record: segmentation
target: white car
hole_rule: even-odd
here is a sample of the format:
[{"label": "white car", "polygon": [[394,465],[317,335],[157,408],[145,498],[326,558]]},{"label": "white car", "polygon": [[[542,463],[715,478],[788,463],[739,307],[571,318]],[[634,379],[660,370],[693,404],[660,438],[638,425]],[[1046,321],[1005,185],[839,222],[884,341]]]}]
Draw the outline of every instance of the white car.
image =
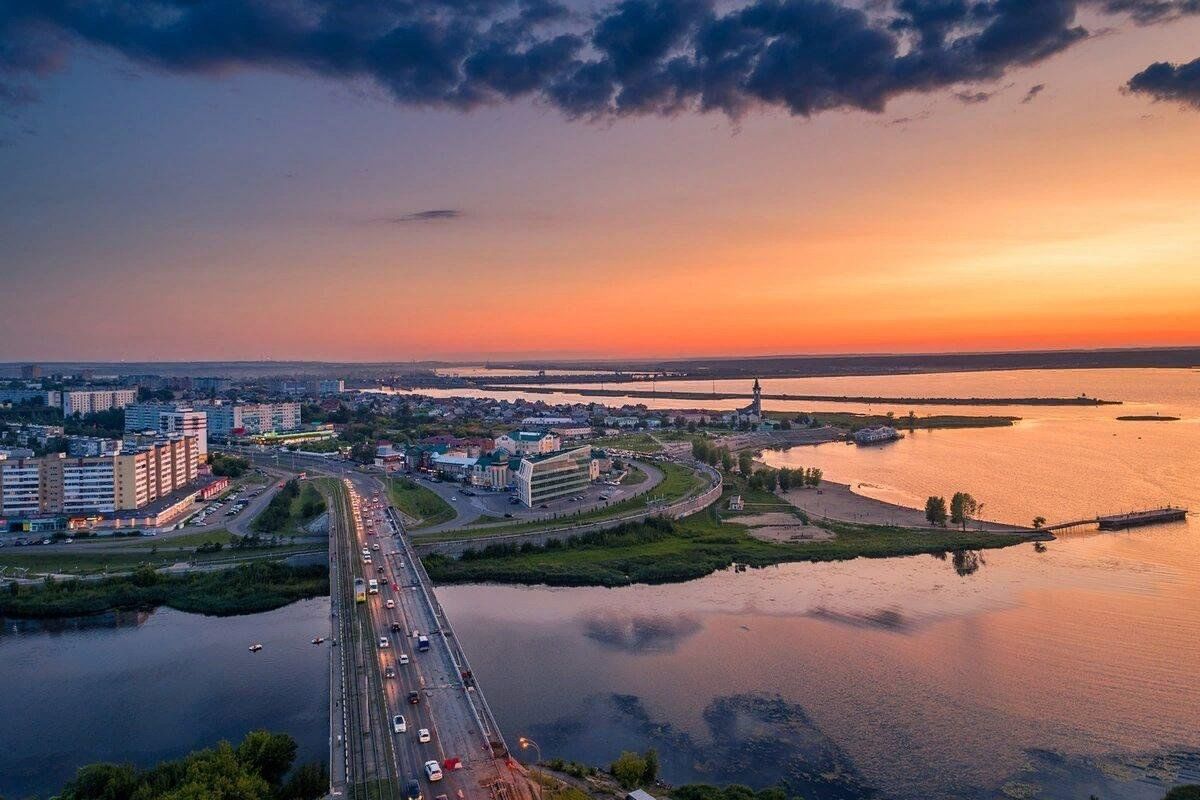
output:
[{"label": "white car", "polygon": [[392,599],[388,599],[385,604],[386,609],[393,609],[395,606],[395,601]]},{"label": "white car", "polygon": [[380,545],[378,543],[374,543],[371,547],[372,550],[377,551],[380,549]]},{"label": "white car", "polygon": [[424,767],[427,777],[430,782],[440,781],[443,777],[442,771],[439,763],[435,760],[430,760],[425,763]]},{"label": "white car", "polygon": [[389,639],[385,636],[381,636],[379,639],[378,645],[380,649],[384,649],[390,647]]},{"label": "white car", "polygon": [[427,743],[431,741],[431,737],[429,729],[418,729],[417,738],[420,743]]},{"label": "white car", "polygon": [[407,665],[409,662],[409,656],[404,653],[400,653],[398,659],[398,663],[402,665]]},{"label": "white car", "polygon": [[407,731],[407,727],[405,717],[402,715],[395,715],[392,720],[394,733],[403,733]]}]

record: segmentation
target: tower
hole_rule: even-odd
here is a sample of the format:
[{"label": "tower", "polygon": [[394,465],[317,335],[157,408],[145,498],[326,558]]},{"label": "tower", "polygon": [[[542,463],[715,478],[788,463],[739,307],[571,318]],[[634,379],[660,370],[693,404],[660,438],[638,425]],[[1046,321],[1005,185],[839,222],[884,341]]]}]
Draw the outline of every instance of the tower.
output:
[{"label": "tower", "polygon": [[761,401],[761,386],[756,376],[753,389],[752,413],[760,417],[762,412]]}]

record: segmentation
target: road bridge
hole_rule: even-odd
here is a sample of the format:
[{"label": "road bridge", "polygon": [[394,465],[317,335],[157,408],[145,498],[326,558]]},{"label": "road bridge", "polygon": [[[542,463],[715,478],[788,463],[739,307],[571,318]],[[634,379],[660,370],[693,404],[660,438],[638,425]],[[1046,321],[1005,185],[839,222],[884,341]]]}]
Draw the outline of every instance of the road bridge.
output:
[{"label": "road bridge", "polygon": [[[522,766],[511,758],[503,737],[463,651],[434,594],[430,579],[410,546],[399,514],[391,507],[377,477],[350,469],[339,469],[337,490],[328,492],[330,511],[331,590],[337,647],[331,670],[331,796],[356,800],[411,800],[407,786],[415,781],[424,800],[533,800],[537,795]],[[354,579],[379,581],[378,592],[357,603]],[[443,779],[431,782],[424,765],[432,760],[442,768]],[[394,721],[398,714],[404,716],[404,730],[397,731]],[[418,647],[420,635],[428,638],[428,650]]]}]

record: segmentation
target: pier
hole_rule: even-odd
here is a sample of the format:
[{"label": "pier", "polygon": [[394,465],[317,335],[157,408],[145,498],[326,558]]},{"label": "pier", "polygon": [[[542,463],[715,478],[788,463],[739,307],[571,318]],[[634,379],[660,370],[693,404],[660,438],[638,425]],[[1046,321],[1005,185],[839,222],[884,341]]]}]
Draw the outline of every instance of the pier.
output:
[{"label": "pier", "polygon": [[1107,515],[1069,521],[1043,527],[1041,530],[1049,532],[1094,526],[1103,531],[1112,531],[1185,520],[1189,509],[1172,506],[1166,506],[1159,508],[1135,511],[1112,515]]}]

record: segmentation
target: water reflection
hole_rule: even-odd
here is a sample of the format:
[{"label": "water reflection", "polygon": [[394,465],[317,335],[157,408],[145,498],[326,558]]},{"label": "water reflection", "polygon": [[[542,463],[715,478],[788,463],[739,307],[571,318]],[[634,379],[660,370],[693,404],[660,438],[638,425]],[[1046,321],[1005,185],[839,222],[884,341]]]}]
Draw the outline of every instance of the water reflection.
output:
[{"label": "water reflection", "polygon": [[81,631],[104,630],[115,630],[125,628],[137,628],[147,623],[152,615],[153,611],[110,611],[89,616],[60,619],[24,619],[0,617],[0,637],[47,633],[60,634]]},{"label": "water reflection", "polygon": [[613,611],[605,611],[587,615],[582,621],[585,636],[611,649],[632,653],[661,652],[673,652],[682,640],[700,631],[702,625],[694,615],[681,615],[677,616],[657,615],[624,614]]}]

